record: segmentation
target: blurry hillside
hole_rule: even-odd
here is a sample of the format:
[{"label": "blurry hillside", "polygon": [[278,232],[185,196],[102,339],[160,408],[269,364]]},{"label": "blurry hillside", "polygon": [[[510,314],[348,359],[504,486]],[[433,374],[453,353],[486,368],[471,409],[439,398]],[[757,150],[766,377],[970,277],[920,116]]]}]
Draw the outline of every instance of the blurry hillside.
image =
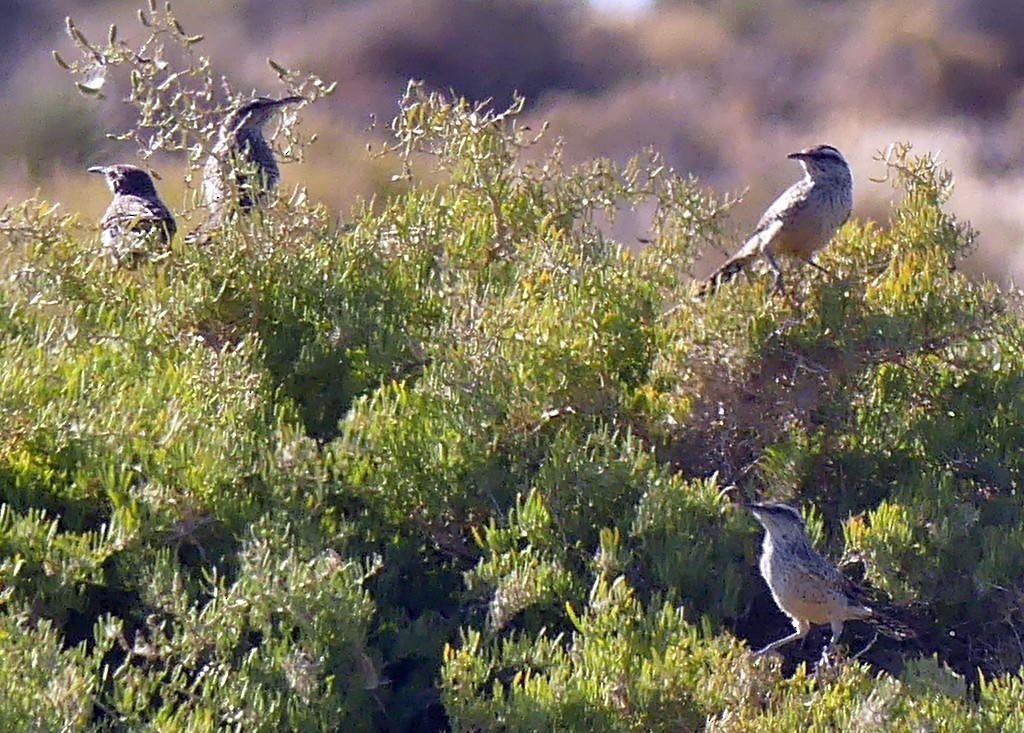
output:
[{"label": "blurry hillside", "polygon": [[[1024,256],[1017,245],[1024,234],[1024,94],[1024,6],[1017,0],[723,0],[719,2],[658,2],[646,10],[629,13],[599,12],[572,0],[290,0],[240,0],[231,4],[180,0],[173,5],[190,30],[207,36],[202,48],[224,74],[265,94],[282,91],[265,58],[339,82],[337,94],[302,111],[304,129],[320,136],[304,163],[284,167],[283,186],[307,185],[311,195],[344,213],[359,196],[369,196],[389,185],[383,168],[368,157],[364,147],[380,135],[368,127],[389,121],[407,79],[414,77],[473,98],[505,101],[516,89],[527,96],[536,124],[549,119],[553,137],[564,136],[569,161],[604,155],[620,160],[651,144],[674,166],[720,191],[749,191],[731,219],[740,237],[769,200],[800,172],[783,154],[823,140],[841,147],[855,168],[858,216],[880,215],[891,188],[869,181],[883,169],[871,156],[894,140],[911,140],[918,150],[938,151],[958,177],[952,208],[983,232],[973,266],[998,277],[1024,280]],[[0,3],[0,95],[0,200],[36,192],[93,222],[106,204],[107,190],[83,171],[88,164],[137,159],[131,147],[104,139],[103,132],[126,124],[116,88],[101,102],[80,97],[50,58],[51,49],[70,50],[62,19],[70,13],[85,34],[102,39],[112,18],[126,35],[136,31],[137,0],[7,0]],[[182,161],[158,160],[150,164],[162,175],[161,189],[173,208],[182,205]],[[644,211],[619,225],[615,233],[627,242],[645,234]]]}]

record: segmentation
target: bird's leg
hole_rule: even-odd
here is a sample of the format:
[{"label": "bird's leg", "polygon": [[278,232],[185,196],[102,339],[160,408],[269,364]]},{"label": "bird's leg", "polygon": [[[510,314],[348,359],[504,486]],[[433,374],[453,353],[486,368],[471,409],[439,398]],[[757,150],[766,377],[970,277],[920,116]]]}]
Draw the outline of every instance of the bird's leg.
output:
[{"label": "bird's leg", "polygon": [[806,260],[807,264],[811,265],[813,267],[826,275],[833,280],[837,279],[832,273],[814,261],[812,257],[808,256]]},{"label": "bird's leg", "polygon": [[808,633],[811,627],[809,622],[803,620],[793,619],[795,630],[792,634],[775,641],[754,653],[754,658],[759,657],[775,650],[784,645],[796,640],[804,638]]},{"label": "bird's leg", "polygon": [[844,626],[843,620],[833,620],[831,623],[832,635],[830,641],[823,651],[821,659],[819,663],[827,665],[830,663],[830,655],[835,651]]},{"label": "bird's leg", "polygon": [[784,283],[782,271],[772,255],[766,248],[762,252],[764,257],[775,277],[774,284],[774,292],[783,292],[783,283]]}]

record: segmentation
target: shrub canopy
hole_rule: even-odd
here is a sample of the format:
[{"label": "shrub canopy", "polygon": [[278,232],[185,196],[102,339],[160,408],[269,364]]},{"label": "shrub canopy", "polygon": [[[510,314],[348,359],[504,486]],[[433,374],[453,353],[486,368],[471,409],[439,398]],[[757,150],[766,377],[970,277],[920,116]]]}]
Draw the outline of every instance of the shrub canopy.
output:
[{"label": "shrub canopy", "polygon": [[[1024,518],[1021,494],[1024,356],[1016,295],[964,277],[956,268],[974,233],[945,209],[953,178],[931,157],[894,144],[882,160],[899,197],[887,222],[848,222],[821,260],[835,278],[794,265],[787,297],[771,296],[770,278],[752,275],[699,302],[686,272],[698,254],[732,245],[720,233],[728,203],[646,151],[621,167],[603,159],[572,167],[517,119],[519,101],[503,111],[410,86],[391,128],[397,192],[356,209],[344,222],[297,194],[227,228],[203,250],[176,243],[170,258],[128,270],[97,257],[94,232],[36,200],[3,211],[0,411],[0,727],[6,730],[329,731],[793,731],[869,730],[1002,731],[1024,727],[1019,633],[1024,571]],[[809,673],[823,636],[786,651],[786,665],[751,658],[748,649],[786,632],[755,568],[761,531],[731,503],[736,496],[783,498],[803,507],[814,538],[827,556],[859,558],[865,583],[903,607],[919,636],[904,644],[873,637],[870,627],[852,624],[844,639],[855,658]],[[653,212],[649,246],[627,248],[606,234],[617,211],[640,205]]]}]

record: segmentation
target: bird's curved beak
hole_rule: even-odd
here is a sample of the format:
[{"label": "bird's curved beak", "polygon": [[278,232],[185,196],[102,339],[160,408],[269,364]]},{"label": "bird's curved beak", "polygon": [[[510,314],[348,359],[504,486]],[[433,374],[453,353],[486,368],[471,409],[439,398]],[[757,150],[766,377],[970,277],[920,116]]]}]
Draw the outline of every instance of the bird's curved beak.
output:
[{"label": "bird's curved beak", "polygon": [[807,150],[800,150],[802,151],[795,152],[788,155],[787,156],[788,159],[800,160],[804,160],[808,158],[808,154]]},{"label": "bird's curved beak", "polygon": [[92,166],[87,169],[87,172],[91,173],[106,174],[106,166]]}]

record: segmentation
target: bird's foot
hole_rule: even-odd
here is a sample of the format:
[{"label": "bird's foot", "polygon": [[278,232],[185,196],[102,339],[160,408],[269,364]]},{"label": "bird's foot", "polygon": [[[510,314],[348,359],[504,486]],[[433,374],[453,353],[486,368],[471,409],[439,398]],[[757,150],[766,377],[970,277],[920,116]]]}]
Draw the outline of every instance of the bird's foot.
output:
[{"label": "bird's foot", "polygon": [[842,655],[839,648],[836,644],[829,644],[823,649],[821,657],[818,662],[818,667],[825,669],[829,669],[835,666]]},{"label": "bird's foot", "polygon": [[834,682],[841,675],[843,667],[839,662],[839,657],[830,654],[829,650],[825,650],[822,655],[821,659],[814,665],[813,674],[819,684],[826,684]]}]

